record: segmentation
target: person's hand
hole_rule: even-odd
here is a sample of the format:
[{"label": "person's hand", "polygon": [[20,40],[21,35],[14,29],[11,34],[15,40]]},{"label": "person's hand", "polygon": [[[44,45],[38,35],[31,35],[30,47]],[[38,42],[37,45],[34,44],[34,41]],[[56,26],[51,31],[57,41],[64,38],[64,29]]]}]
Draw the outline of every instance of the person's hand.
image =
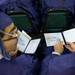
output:
[{"label": "person's hand", "polygon": [[61,53],[59,54],[63,53],[64,49],[63,44],[61,41],[58,41],[54,46],[54,52]]},{"label": "person's hand", "polygon": [[67,43],[69,44],[65,46],[69,51],[74,52],[75,52],[75,43]]}]

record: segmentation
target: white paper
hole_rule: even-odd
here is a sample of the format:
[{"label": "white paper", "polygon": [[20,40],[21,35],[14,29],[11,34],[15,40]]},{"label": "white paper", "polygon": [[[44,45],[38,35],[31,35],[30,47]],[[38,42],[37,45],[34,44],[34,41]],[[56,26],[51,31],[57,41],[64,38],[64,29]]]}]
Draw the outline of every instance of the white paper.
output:
[{"label": "white paper", "polygon": [[33,39],[35,40],[31,40],[27,47],[27,50],[26,48],[25,53],[32,54],[34,54],[36,51],[41,39]]},{"label": "white paper", "polygon": [[59,40],[63,42],[64,45],[64,41],[62,36],[61,33],[44,33],[44,35],[47,47],[55,45]]},{"label": "white paper", "polygon": [[66,42],[75,42],[75,28],[68,30],[63,32]]},{"label": "white paper", "polygon": [[18,39],[17,48],[22,52],[24,52],[26,47],[27,47],[28,44],[31,39],[31,38],[26,32],[22,31],[19,36]]},{"label": "white paper", "polygon": [[32,39],[23,29],[22,32],[25,36],[27,38],[30,40]]}]

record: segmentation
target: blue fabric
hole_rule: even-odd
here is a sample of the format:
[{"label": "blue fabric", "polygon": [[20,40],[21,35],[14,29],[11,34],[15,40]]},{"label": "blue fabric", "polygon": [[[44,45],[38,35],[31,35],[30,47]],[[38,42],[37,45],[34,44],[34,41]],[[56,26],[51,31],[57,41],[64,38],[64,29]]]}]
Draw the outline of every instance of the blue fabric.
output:
[{"label": "blue fabric", "polygon": [[44,47],[42,51],[43,56],[45,57],[51,54],[53,50],[54,50],[52,46],[50,47]]},{"label": "blue fabric", "polygon": [[36,67],[37,69],[36,64],[38,67],[37,63],[37,59],[34,58],[34,56],[26,55],[23,55],[19,56],[14,59],[13,59],[10,61],[4,59],[0,60],[0,75],[36,75],[35,73],[36,71]]},{"label": "blue fabric", "polygon": [[9,16],[2,12],[0,12],[0,30],[4,29],[6,27],[12,23],[13,22]]},{"label": "blue fabric", "polygon": [[62,55],[62,56],[55,58],[49,61],[48,74],[51,75],[75,75],[75,53],[71,53],[71,54]]},{"label": "blue fabric", "polygon": [[40,11],[41,10],[42,19],[41,17],[43,25],[46,25],[47,16],[48,12],[48,10],[58,10],[62,9],[72,12],[73,15],[75,12],[75,0],[40,0],[41,7]]},{"label": "blue fabric", "polygon": [[10,61],[3,59],[1,60],[0,61],[0,75],[26,75],[24,74],[25,72],[22,66],[18,64],[18,63],[14,61]]},{"label": "blue fabric", "polygon": [[8,12],[12,11],[16,11],[15,12],[21,11],[18,7],[16,3],[17,0],[0,0],[0,10],[8,13]]},{"label": "blue fabric", "polygon": [[54,49],[53,50],[53,46],[47,47],[45,39],[42,38],[41,41],[40,46],[39,44],[40,48],[38,55],[39,55],[40,52],[40,58],[42,59],[51,54]]},{"label": "blue fabric", "polygon": [[[8,1],[4,1],[4,3],[1,3],[2,8],[1,6],[0,10],[4,12],[14,11],[18,12],[19,11],[25,11],[26,13],[29,17],[29,18],[31,21],[32,26],[30,30],[28,30],[26,31],[37,33],[39,33],[41,29],[41,24],[39,22],[40,20],[39,19],[38,12],[36,6],[36,0],[6,0]],[[1,0],[1,1],[2,1],[3,0]]]},{"label": "blue fabric", "polygon": [[5,2],[8,2],[8,0],[0,0],[0,6],[2,6],[7,3]]},{"label": "blue fabric", "polygon": [[7,7],[9,0],[0,0],[0,9],[1,11],[5,11]]},{"label": "blue fabric", "polygon": [[39,18],[36,6],[36,0],[21,0],[17,1],[17,6],[20,8],[24,9],[26,12],[26,13],[29,17],[32,23],[31,31],[35,33],[38,32],[40,32],[41,26],[39,22]]},{"label": "blue fabric", "polygon": [[17,8],[16,1],[18,0],[10,0],[9,3],[8,10],[11,11],[12,10],[13,11],[17,11],[18,7]]},{"label": "blue fabric", "polygon": [[45,58],[44,59],[41,64],[42,64],[41,67],[40,75],[75,75],[75,53],[72,53],[63,55],[59,56],[53,55],[52,54],[48,56]]},{"label": "blue fabric", "polygon": [[38,65],[39,62],[37,57],[33,55],[28,55],[22,54],[24,55],[21,55],[14,60],[19,63],[21,66],[22,64],[22,66],[25,71],[25,75],[37,75],[38,67],[39,69],[39,63]]},{"label": "blue fabric", "polygon": [[40,75],[49,75],[48,71],[49,61],[54,58],[58,56],[57,55],[51,54],[49,55],[47,55],[43,60],[41,63]]},{"label": "blue fabric", "polygon": [[67,10],[72,11],[73,14],[74,12],[74,10],[75,0],[41,0],[42,4],[42,8],[45,9],[43,8],[56,9],[63,9]]},{"label": "blue fabric", "polygon": [[6,10],[8,14],[10,11],[16,12],[18,12],[22,11],[19,7],[18,9],[17,2],[15,2],[19,0],[9,0],[8,4],[7,5],[7,9]]}]

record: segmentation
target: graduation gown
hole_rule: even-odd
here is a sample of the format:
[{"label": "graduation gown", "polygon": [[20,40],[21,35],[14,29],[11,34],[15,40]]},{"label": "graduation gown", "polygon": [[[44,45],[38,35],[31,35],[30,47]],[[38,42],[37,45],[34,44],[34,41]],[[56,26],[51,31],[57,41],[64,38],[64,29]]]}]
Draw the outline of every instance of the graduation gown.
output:
[{"label": "graduation gown", "polygon": [[48,71],[50,72],[48,72],[49,74],[50,75],[75,75],[75,53],[73,53],[69,54],[63,55],[54,59],[50,60],[49,65]]},{"label": "graduation gown", "polygon": [[72,12],[73,16],[75,13],[75,0],[40,0],[41,8],[42,21],[45,26],[47,18],[48,10],[57,10],[62,9]]},{"label": "graduation gown", "polygon": [[30,20],[29,20],[32,26],[31,26],[29,30],[26,31],[30,33],[30,32],[33,33],[31,32],[35,33],[39,33],[41,29],[41,24],[39,23],[40,19],[39,21],[39,15],[37,9],[36,0],[0,0],[0,10],[4,12],[14,11],[19,12],[23,11],[24,12],[25,12],[27,16],[28,16]]},{"label": "graduation gown", "polygon": [[[60,55],[62,56],[51,55],[45,58],[42,64],[41,69],[40,75],[75,75],[75,53],[69,53],[71,54]],[[52,57],[51,58],[51,56],[52,56]]]},{"label": "graduation gown", "polygon": [[17,1],[17,6],[22,9],[25,10],[26,13],[29,17],[32,23],[31,32],[35,33],[39,33],[41,29],[41,24],[39,23],[40,21],[39,14],[37,10],[38,10],[37,7],[36,3],[37,5],[36,0],[17,0],[16,3]]},{"label": "graduation gown", "polygon": [[32,56],[28,55],[24,55],[26,54],[19,56],[14,59],[10,60],[10,61],[3,58],[4,59],[0,60],[0,75],[36,75],[37,73],[36,74],[37,69],[36,64],[37,66],[37,59]]},{"label": "graduation gown", "polygon": [[3,58],[3,59],[0,60],[0,75],[24,75],[25,71],[24,73],[24,70],[21,65],[20,66],[17,62],[11,61],[9,61]]},{"label": "graduation gown", "polygon": [[40,75],[49,75],[48,72],[49,61],[54,58],[59,56],[54,54],[49,54],[51,55],[46,56],[41,63],[40,70]]}]

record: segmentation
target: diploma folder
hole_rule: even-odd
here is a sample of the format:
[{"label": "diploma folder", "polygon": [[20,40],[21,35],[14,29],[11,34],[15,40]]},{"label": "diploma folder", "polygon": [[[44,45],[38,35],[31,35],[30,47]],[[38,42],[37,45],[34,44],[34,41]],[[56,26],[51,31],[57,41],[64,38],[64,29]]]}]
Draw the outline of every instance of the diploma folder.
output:
[{"label": "diploma folder", "polygon": [[61,42],[62,40],[63,44],[66,44],[68,42],[75,42],[75,28],[71,29],[61,32],[53,33],[44,33],[44,35],[46,43],[47,46],[51,46],[55,45],[56,42],[60,40]]},{"label": "diploma folder", "polygon": [[20,32],[19,31],[18,43],[17,42],[17,47],[20,51],[25,53],[28,54],[34,54],[36,51],[39,44],[41,40],[40,38],[36,39],[33,39],[24,31]]}]

